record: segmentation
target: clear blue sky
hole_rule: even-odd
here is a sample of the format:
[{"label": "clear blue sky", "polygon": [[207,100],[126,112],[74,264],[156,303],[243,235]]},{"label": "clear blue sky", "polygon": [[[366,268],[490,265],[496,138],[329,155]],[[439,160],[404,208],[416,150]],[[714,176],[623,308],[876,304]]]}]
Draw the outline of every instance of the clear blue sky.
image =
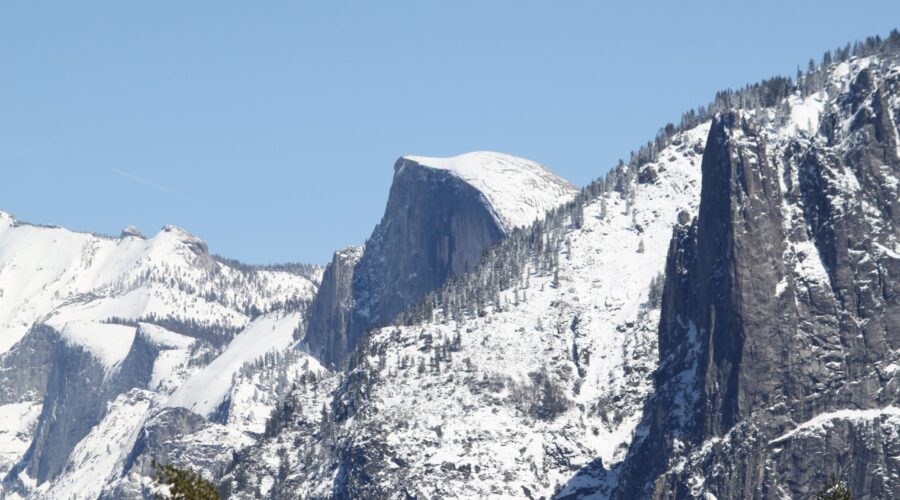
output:
[{"label": "clear blue sky", "polygon": [[778,74],[789,74],[827,49],[870,34],[885,34],[900,22],[900,1],[753,1],[737,2],[431,1],[110,1],[58,2],[13,0],[0,4],[0,208],[23,220],[116,234],[129,223],[152,235],[165,223],[181,225],[206,240],[214,252],[253,263],[296,261],[325,263],[336,248],[362,243],[382,214],[396,158],[404,154],[443,156],[475,150],[498,150],[540,161],[579,186],[598,176],[684,110],[709,101],[715,91]]}]

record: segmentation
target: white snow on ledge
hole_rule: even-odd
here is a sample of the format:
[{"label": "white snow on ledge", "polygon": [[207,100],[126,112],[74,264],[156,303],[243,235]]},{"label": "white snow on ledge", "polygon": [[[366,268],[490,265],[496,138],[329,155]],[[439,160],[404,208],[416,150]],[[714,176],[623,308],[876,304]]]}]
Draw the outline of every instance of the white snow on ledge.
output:
[{"label": "white snow on ledge", "polygon": [[808,435],[831,426],[835,420],[869,421],[885,417],[900,417],[900,408],[892,406],[887,406],[889,407],[864,410],[850,409],[846,409],[820,414],[809,420],[800,424],[795,428],[779,437],[769,441],[769,445],[774,445],[795,437]]},{"label": "white snow on ledge", "polygon": [[65,324],[62,328],[60,334],[63,340],[70,345],[81,347],[90,353],[104,365],[108,371],[122,361],[127,355],[133,342],[136,331],[134,327],[115,324],[108,324],[96,322],[89,322],[75,321]]},{"label": "white snow on ledge", "polygon": [[481,192],[492,206],[501,224],[506,230],[528,226],[551,209],[572,199],[578,191],[573,185],[553,173],[545,167],[533,161],[501,153],[491,152],[472,152],[449,158],[433,158],[418,156],[406,156],[402,158],[424,167],[447,171]]}]

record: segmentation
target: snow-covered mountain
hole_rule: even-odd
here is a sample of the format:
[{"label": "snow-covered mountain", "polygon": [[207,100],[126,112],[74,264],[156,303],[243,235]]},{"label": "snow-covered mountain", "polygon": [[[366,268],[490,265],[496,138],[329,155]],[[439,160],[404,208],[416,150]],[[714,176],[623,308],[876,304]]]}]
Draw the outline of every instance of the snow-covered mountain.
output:
[{"label": "snow-covered mountain", "polygon": [[836,473],[859,498],[900,498],[900,131],[900,33],[837,51],[796,81],[780,77],[718,95],[709,107],[689,112],[607,175],[579,191],[535,162],[497,153],[473,153],[442,159],[407,156],[398,159],[384,216],[364,245],[339,250],[325,270],[307,266],[251,267],[209,255],[204,242],[171,225],[149,240],[131,227],[115,239],[26,224],[0,212],[0,473],[0,498],[151,498],[152,459],[198,470],[232,498],[810,498]]},{"label": "snow-covered mountain", "polygon": [[[142,427],[173,407],[186,407],[201,417],[226,423],[241,421],[229,429],[243,446],[250,443],[284,393],[261,381],[263,395],[233,410],[231,403],[254,384],[238,377],[266,358],[278,357],[284,386],[304,373],[321,371],[318,362],[291,348],[306,305],[317,291],[322,271],[312,266],[255,268],[210,256],[204,242],[178,227],[166,226],[153,238],[145,239],[132,227],[116,238],[18,222],[10,214],[0,213],[0,423],[0,473],[5,477],[0,492],[7,496],[39,494],[52,498],[73,495],[84,499],[92,495],[76,486],[82,480],[100,489],[109,485],[96,482],[100,471],[117,478],[130,463],[110,459],[109,454],[129,455]],[[231,460],[223,456],[222,468]],[[215,439],[203,446],[216,446]]]},{"label": "snow-covered mountain", "polygon": [[856,498],[895,498],[900,496],[900,421],[897,410],[900,392],[900,176],[900,34],[895,33],[890,46],[874,55],[849,59],[819,71],[817,91],[789,97],[781,109],[735,110],[715,116],[704,155],[701,203],[695,222],[677,227],[670,249],[659,334],[660,365],[656,395],[645,407],[645,434],[631,446],[632,459],[622,468],[616,497],[805,497],[821,488],[831,473],[843,478]]}]

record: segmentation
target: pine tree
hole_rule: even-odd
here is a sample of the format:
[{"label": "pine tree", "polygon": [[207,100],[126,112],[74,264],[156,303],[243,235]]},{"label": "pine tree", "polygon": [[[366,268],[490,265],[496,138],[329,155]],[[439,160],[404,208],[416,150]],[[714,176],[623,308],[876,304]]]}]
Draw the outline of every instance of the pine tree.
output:
[{"label": "pine tree", "polygon": [[577,229],[582,229],[584,222],[584,201],[581,197],[574,202],[574,205],[572,215],[572,223],[573,227]]},{"label": "pine tree", "polygon": [[160,499],[183,500],[219,500],[220,496],[212,483],[206,480],[193,470],[177,468],[170,464],[163,464],[153,461],[152,465],[156,470],[155,481],[168,489],[168,494],[156,495]]},{"label": "pine tree", "polygon": [[816,494],[815,499],[818,500],[852,500],[852,495],[846,483],[838,479],[836,475],[832,474],[828,484]]}]

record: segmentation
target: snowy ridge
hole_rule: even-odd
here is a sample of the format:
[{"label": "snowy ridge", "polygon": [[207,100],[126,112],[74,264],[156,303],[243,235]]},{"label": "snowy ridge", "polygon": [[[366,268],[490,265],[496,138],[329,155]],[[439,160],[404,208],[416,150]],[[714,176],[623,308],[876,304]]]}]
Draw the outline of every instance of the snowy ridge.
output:
[{"label": "snowy ridge", "polygon": [[501,226],[508,231],[514,228],[527,226],[543,216],[549,210],[571,199],[577,193],[577,189],[566,181],[558,177],[543,166],[533,161],[501,153],[489,152],[472,152],[449,158],[433,158],[417,156],[403,156],[402,160],[413,162],[424,167],[447,171],[481,192],[493,208]]},{"label": "snowy ridge", "polygon": [[[188,232],[174,226],[166,226],[154,237],[146,240],[132,237],[110,239],[53,227],[42,227],[23,224],[0,224],[0,353],[5,352],[23,336],[35,321],[52,313],[60,317],[56,323],[78,319],[98,321],[114,316],[136,319],[151,314],[169,316],[181,308],[182,315],[209,324],[225,322],[228,326],[242,327],[249,321],[246,311],[250,306],[264,311],[289,297],[310,299],[317,286],[306,278],[285,272],[257,271],[250,275],[215,262],[206,252],[206,245]],[[54,310],[65,305],[70,306],[67,312]],[[179,282],[176,287],[171,286],[173,278]]]}]

